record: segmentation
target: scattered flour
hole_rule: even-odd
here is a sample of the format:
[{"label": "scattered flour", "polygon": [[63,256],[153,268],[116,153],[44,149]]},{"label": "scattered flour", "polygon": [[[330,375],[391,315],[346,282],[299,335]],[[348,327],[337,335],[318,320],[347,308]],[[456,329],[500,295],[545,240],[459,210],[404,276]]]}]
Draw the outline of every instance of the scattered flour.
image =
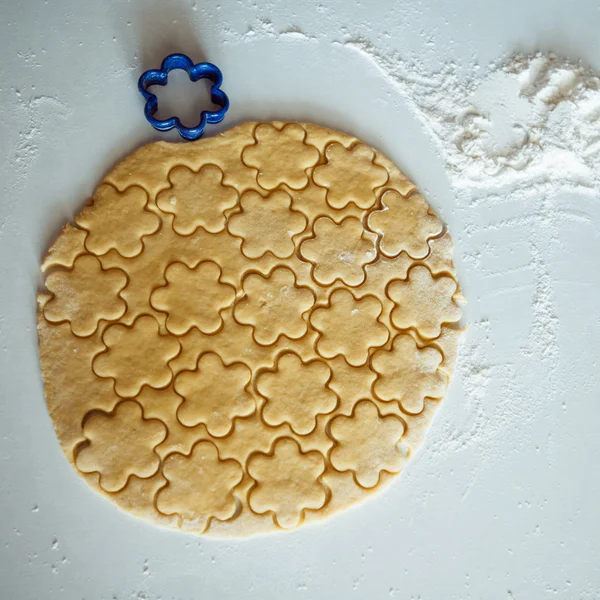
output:
[{"label": "scattered flour", "polygon": [[37,159],[39,152],[38,142],[44,134],[44,125],[48,120],[57,119],[66,119],[70,113],[68,107],[54,97],[46,96],[33,96],[25,99],[20,91],[16,91],[17,102],[16,107],[16,117],[21,127],[18,134],[18,138],[14,142],[12,162],[20,180],[24,180]]},{"label": "scattered flour", "polygon": [[396,53],[380,50],[368,41],[356,39],[344,42],[346,46],[370,58],[386,79],[393,83],[413,108],[442,151],[454,184],[458,188],[479,186],[483,190],[547,182],[566,182],[589,187],[598,186],[600,179],[600,77],[582,64],[550,54],[516,55],[482,69],[476,64],[466,73],[453,63],[444,64],[436,73],[429,72],[417,62],[404,60]]},{"label": "scattered flour", "polygon": [[[12,216],[18,194],[13,194],[11,190],[25,185],[28,179],[29,174],[37,162],[40,152],[40,144],[48,130],[48,123],[68,118],[71,113],[70,109],[55,97],[42,95],[29,95],[16,89],[15,94],[16,100],[12,117],[18,126],[0,140],[0,144],[7,147],[7,162],[10,166],[13,183],[6,188],[4,199],[7,206],[0,219],[0,236],[3,235],[5,226]],[[4,132],[0,131],[0,137]]]}]

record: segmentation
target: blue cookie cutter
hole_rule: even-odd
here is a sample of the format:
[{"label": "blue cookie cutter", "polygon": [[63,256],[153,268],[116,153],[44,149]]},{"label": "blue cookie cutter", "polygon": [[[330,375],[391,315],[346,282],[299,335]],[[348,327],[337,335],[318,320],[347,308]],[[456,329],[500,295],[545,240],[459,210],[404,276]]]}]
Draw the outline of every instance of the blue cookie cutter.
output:
[{"label": "blue cookie cutter", "polygon": [[[165,131],[176,128],[180,135],[187,140],[197,140],[202,136],[207,123],[215,124],[222,121],[229,106],[229,100],[226,94],[220,89],[223,79],[221,71],[213,63],[201,63],[195,64],[187,55],[175,53],[168,56],[162,61],[161,68],[157,70],[148,70],[141,75],[138,81],[138,89],[146,101],[144,109],[145,117],[154,128],[160,131]],[[158,100],[155,94],[151,93],[148,88],[154,85],[166,86],[168,82],[168,73],[175,69],[181,69],[187,72],[191,81],[195,82],[204,78],[211,81],[210,95],[212,102],[221,108],[215,111],[201,111],[199,124],[194,127],[185,127],[177,116],[164,120],[155,119],[154,115],[158,109]]]}]

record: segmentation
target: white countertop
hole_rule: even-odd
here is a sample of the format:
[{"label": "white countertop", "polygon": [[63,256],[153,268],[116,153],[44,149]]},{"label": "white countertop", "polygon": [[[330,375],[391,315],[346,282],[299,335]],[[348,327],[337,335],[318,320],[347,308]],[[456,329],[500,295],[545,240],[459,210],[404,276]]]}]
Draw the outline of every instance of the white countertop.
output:
[{"label": "white countertop", "polygon": [[[592,190],[561,190],[546,201],[517,192],[469,207],[458,205],[438,149],[400,93],[369,58],[347,42],[359,42],[435,65],[453,58],[459,68],[478,62],[483,66],[507,53],[550,49],[600,68],[600,9],[592,0],[385,1],[376,0],[255,3],[251,0],[183,1],[0,0],[0,383],[0,597],[7,600],[76,599],[281,599],[387,598],[431,600],[594,600],[600,598],[600,482],[599,303],[600,195]],[[292,533],[225,542],[162,530],[130,517],[88,489],[62,455],[46,410],[38,364],[35,310],[40,260],[62,225],[76,214],[107,170],[137,146],[161,137],[145,122],[136,78],[174,50],[212,61],[223,70],[232,108],[218,130],[246,120],[308,120],[350,132],[385,152],[421,187],[454,236],[459,278],[469,301],[464,318],[470,324],[461,365],[422,451],[389,489],[370,501],[320,525],[304,527]],[[544,210],[557,205],[583,217],[559,221],[551,239],[541,235],[532,220],[510,218]],[[541,310],[545,311],[547,338],[536,338]]]}]

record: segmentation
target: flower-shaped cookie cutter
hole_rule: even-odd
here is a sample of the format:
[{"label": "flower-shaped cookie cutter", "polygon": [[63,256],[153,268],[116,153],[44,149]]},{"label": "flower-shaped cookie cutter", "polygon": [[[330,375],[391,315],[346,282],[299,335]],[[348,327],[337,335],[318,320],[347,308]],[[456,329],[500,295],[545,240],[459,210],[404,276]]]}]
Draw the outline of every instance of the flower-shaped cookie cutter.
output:
[{"label": "flower-shaped cookie cutter", "polygon": [[[162,61],[161,68],[157,70],[148,70],[141,75],[138,81],[138,89],[146,101],[144,109],[145,117],[154,128],[160,131],[165,131],[176,128],[180,135],[187,140],[195,140],[202,137],[206,124],[215,124],[222,121],[229,106],[229,100],[226,94],[220,89],[223,79],[221,71],[213,63],[201,63],[195,64],[187,55],[175,53],[168,56]],[[201,112],[199,124],[194,127],[187,127],[182,124],[179,118],[175,116],[165,120],[157,120],[154,116],[158,109],[158,98],[147,89],[154,85],[166,86],[168,82],[168,73],[175,69],[181,69],[186,71],[191,81],[195,82],[201,79],[207,79],[213,83],[210,89],[210,95],[212,102],[220,108],[213,111],[206,110]]]}]

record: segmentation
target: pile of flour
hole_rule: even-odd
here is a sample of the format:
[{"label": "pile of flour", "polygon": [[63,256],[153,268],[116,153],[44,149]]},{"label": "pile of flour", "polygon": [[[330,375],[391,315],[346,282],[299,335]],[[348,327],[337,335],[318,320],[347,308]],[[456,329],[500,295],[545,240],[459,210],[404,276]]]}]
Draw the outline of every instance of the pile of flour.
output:
[{"label": "pile of flour", "polygon": [[407,61],[396,55],[380,51],[370,43],[363,40],[353,40],[344,44],[370,58],[386,78],[392,82],[413,107],[426,128],[437,141],[446,161],[453,184],[457,187],[501,188],[514,185],[533,185],[546,182],[569,183],[596,188],[600,182],[600,77],[582,64],[550,54],[515,55],[483,69],[475,66],[465,71],[450,63],[434,73],[428,72],[420,63]]}]

